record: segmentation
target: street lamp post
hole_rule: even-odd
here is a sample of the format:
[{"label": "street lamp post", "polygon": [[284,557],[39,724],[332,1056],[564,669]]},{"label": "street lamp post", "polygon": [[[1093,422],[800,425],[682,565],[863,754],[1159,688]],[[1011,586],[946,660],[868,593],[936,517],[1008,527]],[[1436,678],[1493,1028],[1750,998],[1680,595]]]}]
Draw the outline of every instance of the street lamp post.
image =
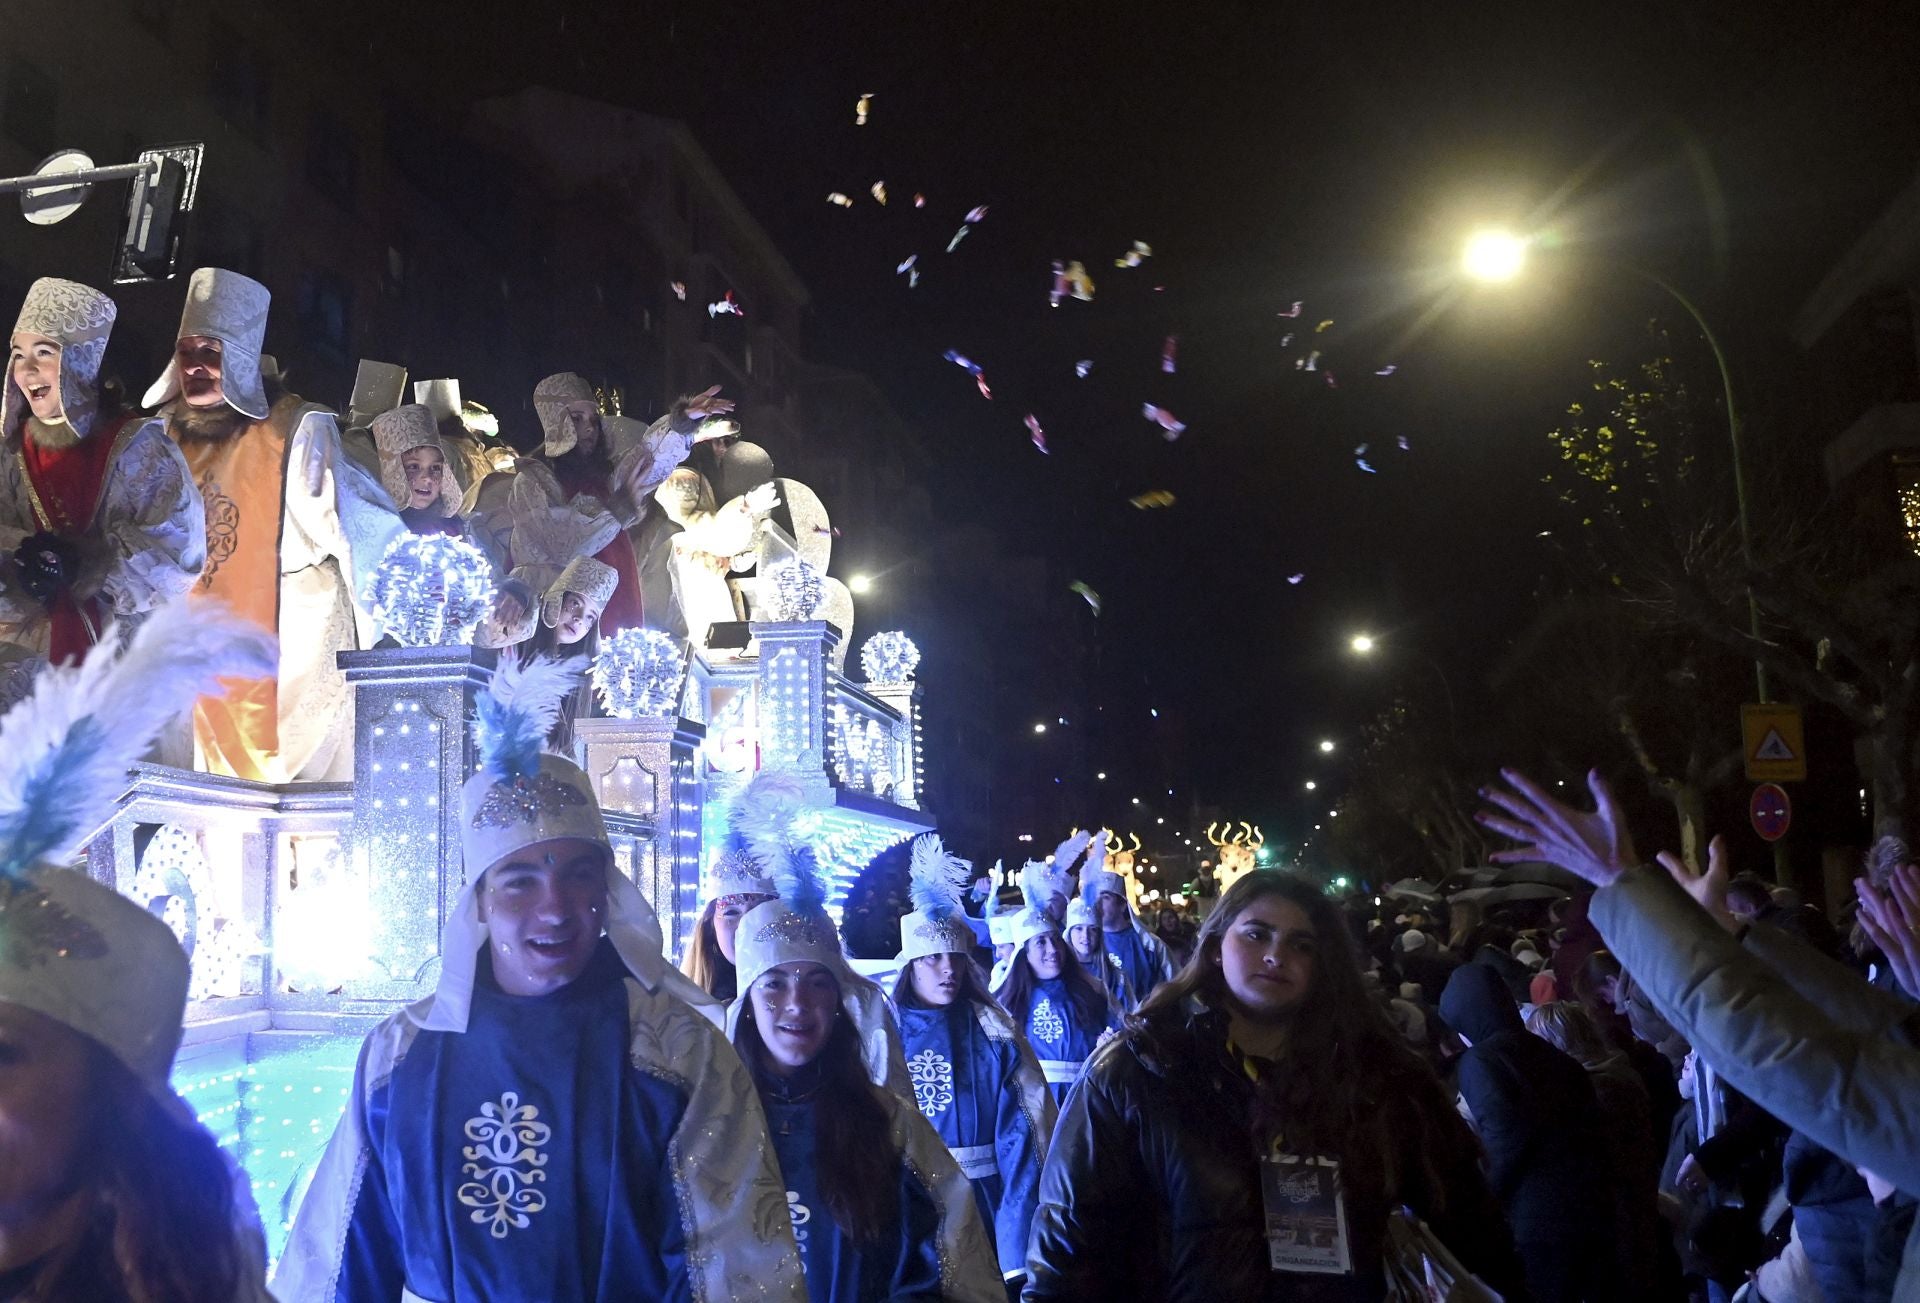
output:
[{"label": "street lamp post", "polygon": [[[1742,439],[1730,369],[1719,339],[1693,300],[1665,278],[1637,264],[1612,259],[1598,260],[1588,257],[1584,261],[1625,272],[1666,294],[1687,312],[1712,354],[1722,383],[1736,499],[1737,523],[1743,559],[1750,571],[1753,565]],[[1464,248],[1461,266],[1467,275],[1487,283],[1506,283],[1516,278],[1524,268],[1532,241],[1505,231],[1485,230],[1472,234]],[[1756,656],[1754,663],[1756,686],[1762,704],[1771,700],[1765,664]],[[1760,641],[1760,620],[1756,598],[1748,584],[1749,632],[1756,644]]]}]

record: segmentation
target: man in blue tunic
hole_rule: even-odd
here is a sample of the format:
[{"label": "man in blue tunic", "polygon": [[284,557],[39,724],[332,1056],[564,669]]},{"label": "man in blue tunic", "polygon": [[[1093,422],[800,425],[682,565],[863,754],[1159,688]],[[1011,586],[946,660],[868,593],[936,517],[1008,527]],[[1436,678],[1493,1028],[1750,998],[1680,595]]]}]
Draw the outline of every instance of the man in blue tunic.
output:
[{"label": "man in blue tunic", "polygon": [[1165,944],[1137,920],[1128,901],[1125,880],[1120,874],[1105,867],[1106,844],[1104,838],[1094,841],[1081,874],[1081,894],[1095,911],[1107,952],[1118,960],[1136,1002],[1144,1002],[1158,984],[1173,977],[1171,960]]},{"label": "man in blue tunic", "polygon": [[351,1099],[298,1214],[272,1287],[282,1302],[431,1300],[801,1300],[806,1296],[782,1185],[753,1085],[734,1051],[696,1004],[712,1003],[664,961],[655,914],[615,865],[594,789],[581,769],[540,749],[579,665],[537,661],[528,670],[503,669],[478,705],[481,768],[464,786],[460,830],[470,879],[451,912],[437,993],[384,1020],[364,1042]]},{"label": "man in blue tunic", "polygon": [[916,838],[910,855],[913,911],[901,918],[901,973],[893,994],[917,1105],[970,1180],[984,1222],[991,1230],[1003,1276],[1010,1282],[1025,1275],[1025,1253],[1055,1108],[1039,1063],[1010,1015],[990,997],[973,954],[978,939],[964,916],[958,892],[970,865],[947,853],[937,834]]}]

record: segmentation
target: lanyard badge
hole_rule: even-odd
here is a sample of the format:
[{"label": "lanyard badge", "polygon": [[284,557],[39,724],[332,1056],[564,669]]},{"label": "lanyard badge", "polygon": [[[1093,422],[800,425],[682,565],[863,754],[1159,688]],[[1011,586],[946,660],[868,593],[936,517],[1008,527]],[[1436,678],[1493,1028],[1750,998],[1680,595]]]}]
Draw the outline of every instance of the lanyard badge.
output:
[{"label": "lanyard badge", "polygon": [[1352,1270],[1347,1221],[1338,1160],[1275,1152],[1262,1155],[1260,1165],[1262,1194],[1271,1266],[1274,1271],[1322,1275],[1347,1275]]}]

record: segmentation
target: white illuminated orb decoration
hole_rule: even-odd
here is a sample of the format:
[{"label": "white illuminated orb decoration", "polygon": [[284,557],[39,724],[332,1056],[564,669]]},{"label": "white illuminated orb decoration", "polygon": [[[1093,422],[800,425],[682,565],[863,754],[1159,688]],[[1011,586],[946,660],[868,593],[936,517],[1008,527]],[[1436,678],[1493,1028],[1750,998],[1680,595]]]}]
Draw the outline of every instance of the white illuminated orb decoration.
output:
[{"label": "white illuminated orb decoration", "polygon": [[769,605],[774,620],[782,622],[811,620],[819,609],[824,598],[824,582],[820,569],[800,557],[790,557],[767,566],[764,583],[770,596]]},{"label": "white illuminated orb decoration", "polygon": [[374,617],[386,634],[408,648],[468,643],[493,602],[494,590],[492,567],[482,552],[467,542],[444,534],[407,534],[396,540],[383,555],[366,595]]},{"label": "white illuminated orb decoration", "polygon": [[677,711],[684,665],[679,641],[664,631],[634,627],[620,630],[602,643],[590,669],[594,688],[610,714],[621,719],[663,718]]},{"label": "white illuminated orb decoration", "polygon": [[916,645],[905,633],[898,631],[884,631],[869,638],[862,648],[861,663],[868,684],[899,685],[912,681],[920,659],[920,653]]}]

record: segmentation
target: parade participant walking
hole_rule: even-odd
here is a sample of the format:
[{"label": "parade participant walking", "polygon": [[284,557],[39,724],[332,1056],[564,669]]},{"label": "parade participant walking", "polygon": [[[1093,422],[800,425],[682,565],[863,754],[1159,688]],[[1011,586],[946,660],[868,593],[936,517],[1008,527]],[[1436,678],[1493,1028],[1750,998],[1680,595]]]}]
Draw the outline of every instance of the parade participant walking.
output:
[{"label": "parade participant walking", "polygon": [[1131,1012],[1138,1004],[1129,981],[1116,956],[1107,949],[1095,907],[1089,903],[1083,893],[1069,901],[1066,913],[1064,934],[1069,947],[1082,966],[1106,987],[1110,995],[1124,1011]]},{"label": "parade participant walking", "polygon": [[117,393],[103,394],[98,376],[117,310],[109,297],[72,281],[42,278],[30,287],[14,327],[4,390],[0,390],[0,542],[11,555],[0,572],[0,637],[57,664],[85,655],[109,619],[139,615],[188,592],[206,561],[205,519],[185,461],[159,424],[120,408]]},{"label": "parade participant walking", "polygon": [[773,882],[763,874],[739,834],[730,832],[706,877],[706,901],[681,965],[687,976],[716,999],[730,1003],[737,997],[737,937],[739,922],[750,909],[777,896]]},{"label": "parade participant walking", "polygon": [[0,732],[0,1014],[0,1299],[114,1303],[265,1303],[265,1246],[247,1186],[169,1083],[187,1001],[190,963],[169,927],[140,904],[67,867],[114,812],[130,770],[163,726],[223,673],[257,674],[273,665],[272,642],[244,621],[188,612],[178,603],[162,607],[125,646],[110,632],[81,668],[46,670]]},{"label": "parade participant walking", "polygon": [[804,1294],[779,1176],[752,1081],[718,1029],[693,1006],[708,1000],[664,960],[655,913],[617,867],[590,780],[572,763],[539,750],[577,665],[505,666],[477,705],[481,768],[463,787],[460,832],[470,880],[451,911],[436,994],[384,1020],[363,1044],[350,1101],[301,1206],[273,1284],[282,1303],[398,1299],[402,1290],[435,1300],[798,1299]]},{"label": "parade participant walking", "polygon": [[780,898],[754,907],[741,921],[737,946],[742,994],[728,1011],[729,1031],[754,1077],[769,1123],[812,1303],[861,1303],[882,1299],[1000,1301],[1006,1296],[968,1180],[911,1099],[877,1083],[873,1050],[891,1025],[884,1003],[876,1010],[861,997],[867,984],[848,967],[834,924],[825,911],[824,889],[812,851],[794,836],[793,819],[803,807],[796,790],[781,788],[744,794],[740,824],[762,869],[780,886]]},{"label": "parade participant walking", "polygon": [[1390,1211],[1405,1204],[1486,1283],[1504,1292],[1518,1275],[1501,1217],[1478,1171],[1476,1145],[1433,1074],[1403,1041],[1366,993],[1353,943],[1338,912],[1318,887],[1274,870],[1252,870],[1223,894],[1201,930],[1194,959],[1144,1003],[1126,1035],[1102,1050],[1067,1100],[1049,1152],[1029,1253],[1028,1303],[1109,1299],[1373,1303],[1384,1295],[1382,1263]]},{"label": "parade participant walking", "polygon": [[375,644],[377,630],[358,602],[388,545],[405,530],[389,496],[367,472],[343,453],[335,415],[288,392],[263,372],[261,360],[270,300],[266,286],[231,271],[203,267],[190,277],[174,356],[144,397],[146,406],[160,408],[203,499],[208,559],[190,600],[217,599],[280,638],[279,671],[199,701],[193,718],[195,763],[209,771],[267,782],[351,777],[353,701],[335,653]]},{"label": "parade participant walking", "polygon": [[1120,1029],[1125,1014],[1106,988],[1072,956],[1051,918],[1034,905],[1036,897],[1029,893],[1027,906],[1016,917],[1011,929],[1016,949],[1003,985],[994,993],[1026,1033],[1056,1101],[1062,1100],[1084,1064],[1105,1035]]},{"label": "parade participant walking", "polygon": [[1172,978],[1173,970],[1165,943],[1137,919],[1128,900],[1126,881],[1121,874],[1105,867],[1107,840],[1104,834],[1094,839],[1081,872],[1081,895],[1093,910],[1103,934],[1104,948],[1117,960],[1128,981],[1135,1000],[1144,1001],[1159,984]]},{"label": "parade participant walking", "polygon": [[946,852],[938,835],[917,837],[909,857],[913,911],[901,918],[901,971],[892,994],[917,1103],[971,1182],[983,1221],[991,1232],[1003,1276],[1010,1282],[1024,1277],[1026,1247],[1047,1140],[1055,1122],[1055,1107],[1038,1063],[1010,1015],[991,998],[972,954],[978,941],[965,918],[959,893],[972,866]]}]

